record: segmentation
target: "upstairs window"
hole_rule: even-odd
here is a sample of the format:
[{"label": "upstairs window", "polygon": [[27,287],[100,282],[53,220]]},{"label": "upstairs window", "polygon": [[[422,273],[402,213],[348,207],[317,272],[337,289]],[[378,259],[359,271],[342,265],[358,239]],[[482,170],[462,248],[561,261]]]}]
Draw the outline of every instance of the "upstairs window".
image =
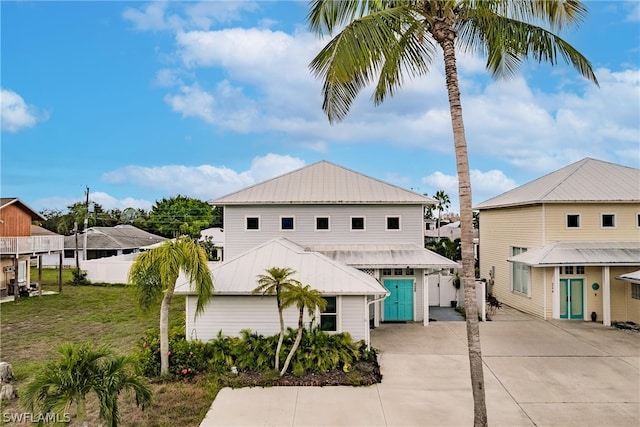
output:
[{"label": "upstairs window", "polygon": [[316,230],[329,230],[329,218],[327,217],[316,217]]},{"label": "upstairs window", "polygon": [[602,214],[601,219],[601,226],[604,228],[614,228],[615,226],[615,214]]},{"label": "upstairs window", "polygon": [[259,217],[247,217],[246,220],[246,229],[249,230],[259,230]]},{"label": "upstairs window", "polygon": [[324,331],[330,331],[337,332],[337,297],[333,296],[326,296],[322,298],[324,298],[327,302],[325,310],[322,311],[320,317],[320,329]]},{"label": "upstairs window", "polygon": [[364,230],[365,228],[365,218],[363,217],[352,217],[351,220],[351,229],[354,230]]},{"label": "upstairs window", "polygon": [[389,230],[400,230],[400,217],[394,216],[389,216],[391,217],[386,217],[386,229]]},{"label": "upstairs window", "polygon": [[292,217],[281,217],[281,229],[284,230],[293,230],[294,228],[294,218]]},{"label": "upstairs window", "polygon": [[567,214],[566,219],[566,227],[569,228],[580,228],[580,215],[578,214]]},{"label": "upstairs window", "polygon": [[[512,270],[512,290],[515,292],[520,293],[525,295],[529,295],[529,267],[522,263],[513,262],[511,266]],[[512,247],[512,256],[514,256],[527,251],[527,248]]]}]

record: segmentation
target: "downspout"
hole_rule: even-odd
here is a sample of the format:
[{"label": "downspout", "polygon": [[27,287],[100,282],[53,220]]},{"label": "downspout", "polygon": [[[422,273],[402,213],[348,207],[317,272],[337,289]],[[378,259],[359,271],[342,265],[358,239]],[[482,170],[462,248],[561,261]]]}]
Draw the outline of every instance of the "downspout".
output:
[{"label": "downspout", "polygon": [[370,301],[367,301],[365,313],[366,315],[366,320],[367,342],[367,350],[370,350],[371,346],[370,331],[368,314],[370,309],[370,305],[374,303],[380,302],[387,298],[390,294],[391,293],[387,290],[383,297],[378,298]]}]

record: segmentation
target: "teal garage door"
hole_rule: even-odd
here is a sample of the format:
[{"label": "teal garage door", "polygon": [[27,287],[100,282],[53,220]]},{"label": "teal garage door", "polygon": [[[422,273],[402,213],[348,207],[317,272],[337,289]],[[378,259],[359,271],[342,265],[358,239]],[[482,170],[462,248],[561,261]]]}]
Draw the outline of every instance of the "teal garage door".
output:
[{"label": "teal garage door", "polygon": [[384,280],[384,285],[389,291],[391,295],[384,300],[384,321],[413,321],[413,298],[414,288],[413,279],[403,279],[401,280]]}]

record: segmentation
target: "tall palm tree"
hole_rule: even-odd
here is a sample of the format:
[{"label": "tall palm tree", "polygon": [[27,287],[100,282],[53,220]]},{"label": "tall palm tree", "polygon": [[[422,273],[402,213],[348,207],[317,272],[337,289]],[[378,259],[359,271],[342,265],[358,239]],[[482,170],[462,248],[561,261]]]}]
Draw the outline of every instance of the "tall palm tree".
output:
[{"label": "tall palm tree", "polygon": [[298,284],[298,285],[287,288],[281,295],[283,309],[294,305],[299,309],[298,328],[296,338],[292,347],[286,359],[279,376],[283,376],[286,372],[293,356],[298,348],[301,341],[304,328],[303,318],[304,316],[304,309],[307,308],[308,316],[313,316],[317,307],[324,311],[327,303],[320,291],[313,289],[308,285],[304,285]]},{"label": "tall palm tree", "polygon": [[195,241],[189,238],[183,237],[173,240],[168,240],[160,246],[149,250],[140,254],[131,267],[129,274],[129,282],[136,286],[140,306],[144,309],[148,309],[161,301],[159,327],[160,331],[161,375],[165,375],[169,373],[168,341],[169,308],[174,292],[176,282],[181,270],[186,274],[191,284],[195,286],[197,296],[196,315],[201,314],[205,306],[211,300],[213,289],[213,280],[207,264],[207,258],[206,251]]},{"label": "tall palm tree", "polygon": [[440,226],[442,214],[443,210],[444,211],[450,207],[450,197],[442,190],[438,190],[435,195],[434,198],[437,202],[436,208],[438,212],[437,224],[438,234],[438,239],[440,239]]},{"label": "tall palm tree", "polygon": [[487,422],[474,277],[472,202],[469,166],[456,63],[456,46],[469,52],[486,54],[488,70],[496,77],[513,76],[526,58],[556,64],[560,58],[572,65],[584,76],[597,84],[597,80],[588,60],[568,43],[553,32],[578,24],[586,14],[586,7],[579,0],[408,0],[360,0],[354,1],[312,0],[308,17],[311,29],[321,35],[338,33],[312,61],[310,67],[315,75],[324,80],[324,97],[323,108],[332,123],[343,119],[360,90],[377,79],[373,100],[378,105],[401,87],[405,76],[418,77],[426,74],[439,46],[443,54],[457,168],[461,221],[462,253],[468,345],[474,405],[474,424],[485,426]]},{"label": "tall palm tree", "polygon": [[294,286],[300,285],[300,282],[290,277],[297,272],[289,268],[272,267],[266,270],[266,274],[258,275],[258,286],[251,292],[255,294],[270,295],[275,295],[276,299],[280,325],[280,333],[275,356],[275,369],[280,370],[279,357],[285,333],[285,329],[283,315],[284,308],[282,304],[282,292]]},{"label": "tall palm tree", "polygon": [[27,409],[33,413],[35,409],[44,414],[50,413],[59,415],[59,420],[64,420],[64,414],[68,414],[71,407],[75,402],[76,419],[80,425],[86,422],[86,399],[88,394],[95,393],[100,403],[99,417],[110,426],[117,426],[119,421],[118,402],[118,395],[125,390],[134,392],[137,404],[144,408],[151,402],[152,392],[144,378],[134,374],[134,359],[124,356],[116,356],[105,346],[95,349],[88,343],[79,345],[67,343],[57,348],[61,356],[58,360],[49,361],[24,388],[22,398]]}]

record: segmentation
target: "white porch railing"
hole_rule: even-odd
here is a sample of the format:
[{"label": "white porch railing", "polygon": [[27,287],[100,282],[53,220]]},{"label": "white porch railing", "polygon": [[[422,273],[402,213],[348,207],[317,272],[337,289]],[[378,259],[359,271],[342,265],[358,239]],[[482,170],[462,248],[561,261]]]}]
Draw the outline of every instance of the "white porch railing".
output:
[{"label": "white porch railing", "polygon": [[46,253],[56,251],[62,251],[64,248],[64,236],[28,236],[26,237],[0,237],[0,254],[27,254]]}]

